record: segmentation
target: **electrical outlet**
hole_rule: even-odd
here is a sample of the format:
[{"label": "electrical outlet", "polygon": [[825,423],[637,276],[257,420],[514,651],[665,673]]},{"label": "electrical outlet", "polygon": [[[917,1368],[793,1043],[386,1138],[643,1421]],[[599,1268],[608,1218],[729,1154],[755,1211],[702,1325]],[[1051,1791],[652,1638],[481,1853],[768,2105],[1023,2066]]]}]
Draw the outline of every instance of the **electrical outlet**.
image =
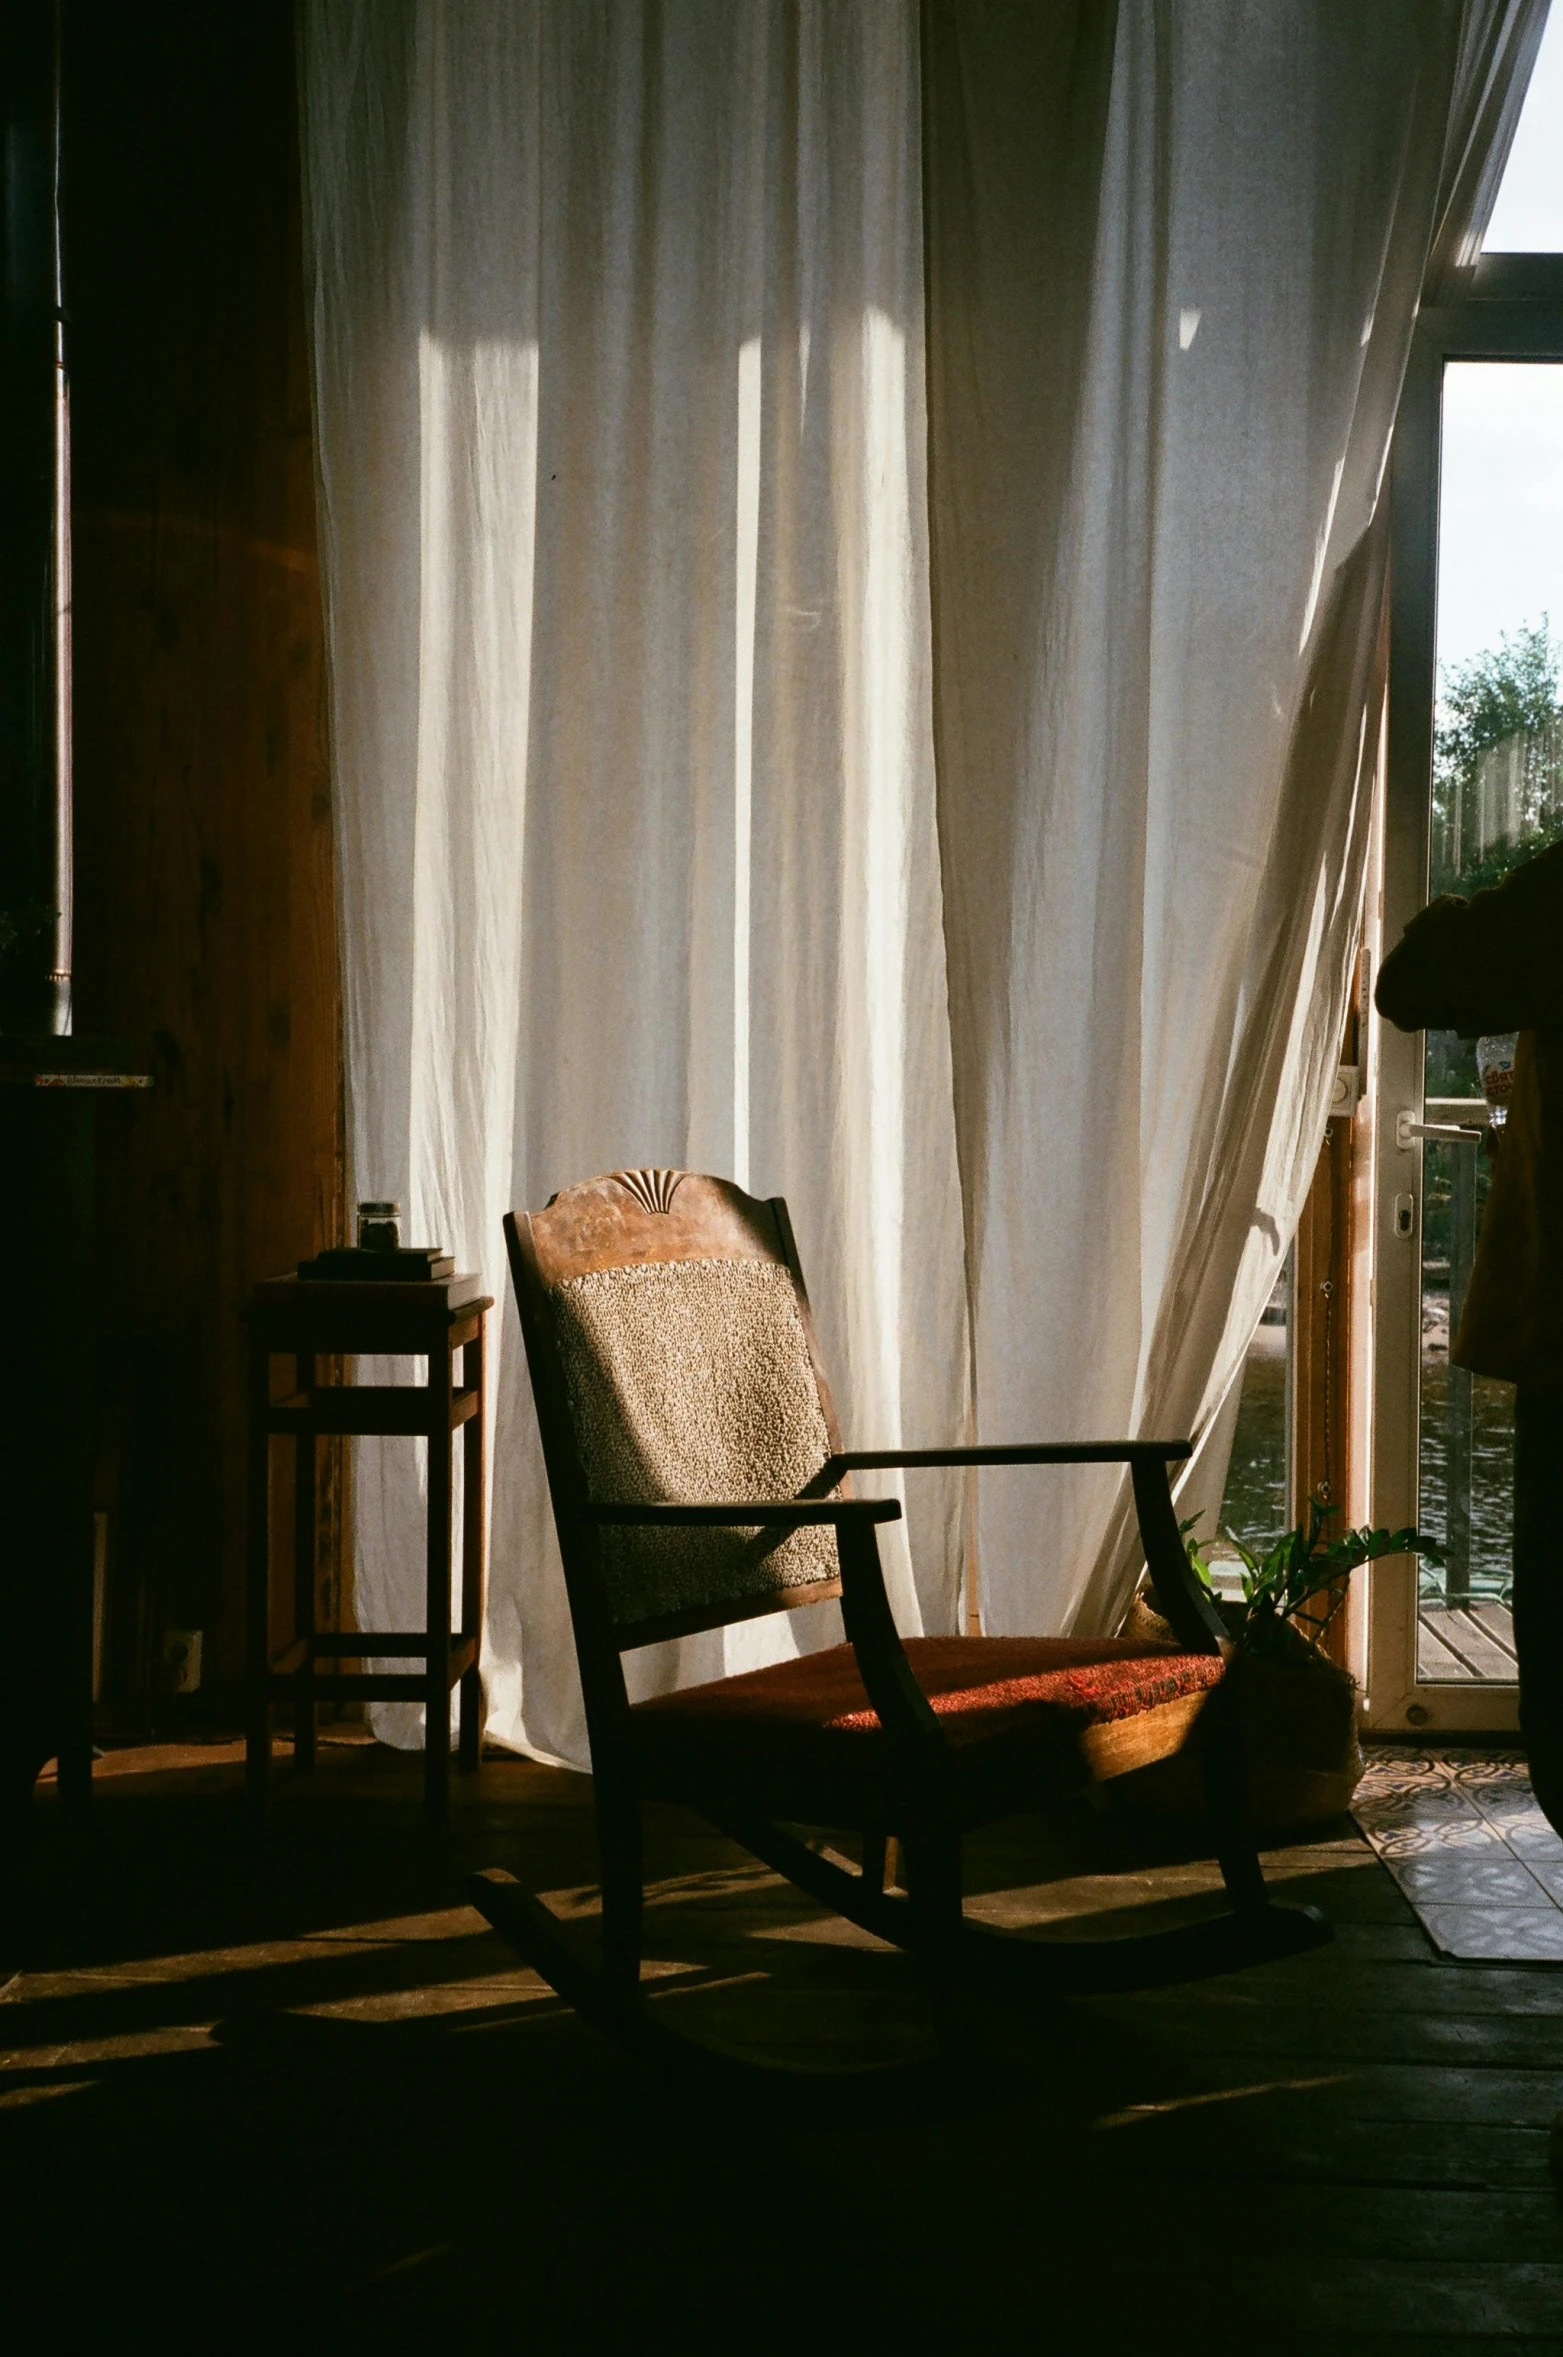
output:
[{"label": "electrical outlet", "polygon": [[198,1630],[169,1629],[164,1632],[161,1657],[164,1690],[173,1693],[193,1693],[201,1686],[202,1632]]}]

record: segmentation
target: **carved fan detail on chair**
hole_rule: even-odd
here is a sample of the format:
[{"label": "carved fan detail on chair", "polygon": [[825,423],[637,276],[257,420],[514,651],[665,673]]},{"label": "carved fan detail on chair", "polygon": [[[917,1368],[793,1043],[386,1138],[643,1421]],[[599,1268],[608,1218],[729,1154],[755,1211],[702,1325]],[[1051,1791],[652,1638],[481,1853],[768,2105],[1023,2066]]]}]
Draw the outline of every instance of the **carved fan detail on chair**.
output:
[{"label": "carved fan detail on chair", "polygon": [[613,1180],[628,1191],[648,1211],[665,1213],[670,1210],[674,1194],[685,1175],[681,1170],[651,1168],[619,1171],[611,1174]]},{"label": "carved fan detail on chair", "polygon": [[[844,1452],[786,1208],[709,1177],[661,1170],[617,1172],[563,1191],[540,1214],[510,1214],[505,1225],[570,1603],[592,1750],[603,1901],[603,1971],[594,1974],[569,1950],[547,1910],[503,1873],[474,1877],[474,1901],[566,1997],[644,2048],[663,2042],[638,1994],[642,1903],[640,1810],[647,1799],[689,1804],[795,1883],[859,1924],[940,1968],[990,1974],[1031,1989],[1145,1985],[1294,1950],[1329,1936],[1316,1915],[1269,1901],[1245,1815],[1241,1741],[1223,1682],[1223,1630],[1183,1551],[1166,1470],[1190,1445],[1155,1440]],[[901,1517],[898,1499],[854,1497],[852,1472],[896,1466],[1119,1462],[1129,1468],[1155,1598],[1177,1641],[898,1636],[884,1587],[875,1528]],[[1210,1922],[1134,1939],[1059,1943],[996,1934],[962,1916],[960,1855],[964,1830],[1166,1757],[1192,1743],[1203,1761],[1213,1832],[1233,1912]],[[632,1706],[621,1657],[647,1642],[840,1597],[847,1643]],[[783,1828],[800,1824],[861,1834],[864,1869],[851,1872]],[[901,1841],[907,1895],[883,1887],[887,1836]]]}]

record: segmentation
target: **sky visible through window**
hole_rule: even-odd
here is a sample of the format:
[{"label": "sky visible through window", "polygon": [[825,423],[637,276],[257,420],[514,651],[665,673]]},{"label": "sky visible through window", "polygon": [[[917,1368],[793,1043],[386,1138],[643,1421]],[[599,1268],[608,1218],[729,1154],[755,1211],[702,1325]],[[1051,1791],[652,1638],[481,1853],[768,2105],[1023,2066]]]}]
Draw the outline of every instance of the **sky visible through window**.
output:
[{"label": "sky visible through window", "polygon": [[[1497,647],[1500,636],[1549,618],[1554,637],[1563,639],[1563,365],[1457,362],[1445,369],[1437,649],[1440,671]],[[1484,244],[1487,252],[1563,251],[1563,4],[1561,0],[1549,19]]]},{"label": "sky visible through window", "polygon": [[1497,200],[1483,241],[1486,252],[1563,251],[1563,52],[1563,5],[1555,5],[1550,13]]},{"label": "sky visible through window", "polygon": [[1499,637],[1549,616],[1554,636],[1563,635],[1563,364],[1451,362],[1445,370],[1437,644],[1440,670],[1496,647]]}]

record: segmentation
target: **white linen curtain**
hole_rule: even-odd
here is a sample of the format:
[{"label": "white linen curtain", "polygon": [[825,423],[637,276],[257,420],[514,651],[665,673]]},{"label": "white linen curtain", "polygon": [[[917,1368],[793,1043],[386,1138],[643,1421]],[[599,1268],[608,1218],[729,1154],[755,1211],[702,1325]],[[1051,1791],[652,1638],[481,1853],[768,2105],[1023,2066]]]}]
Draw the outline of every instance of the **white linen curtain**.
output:
[{"label": "white linen curtain", "polygon": [[[1293,1233],[1319,1150],[1356,947],[1382,692],[1387,505],[1379,496],[1413,319],[1431,249],[1482,154],[1509,138],[1545,8],[1415,0],[1152,0],[1120,6],[933,0],[927,49],[930,373],[940,809],[959,1128],[972,1286],[976,1412],[982,1434],[1212,1433]],[[1120,1477],[1094,1471],[984,1477],[977,1542],[984,1621],[994,1631],[1117,1625],[1138,1563]],[[1184,1511],[1219,1503],[1225,1445],[1185,1488]],[[1050,1555],[1038,1592],[1037,1481],[1047,1481]]]},{"label": "white linen curtain", "polygon": [[[443,1240],[500,1295],[486,1680],[490,1732],[554,1758],[586,1757],[570,1634],[499,1227],[503,1212],[605,1169],[654,1163],[712,1170],[789,1200],[846,1429],[909,1446],[965,1431],[968,1350],[933,801],[916,18],[902,7],[680,0],[669,6],[322,0],[301,15],[306,181],[342,891],[351,1171],[356,1192],[400,1198],[415,1237]],[[355,1493],[359,1624],[402,1627],[421,1610],[420,1513],[411,1447],[361,1445]],[[963,1489],[955,1478],[920,1476],[891,1576],[906,1625],[949,1626],[959,1607]],[[776,1617],[632,1658],[643,1691],[840,1637],[831,1608]],[[408,1740],[417,1714],[398,1707],[378,1723]]]},{"label": "white linen curtain", "polygon": [[[1478,185],[1540,11],[1534,0],[1083,0],[1044,7],[895,0],[304,0],[300,56],[344,949],[353,1187],[401,1197],[413,1228],[501,1282],[500,1214],[597,1170],[651,1161],[709,1168],[790,1198],[850,1441],[926,1443],[967,1431],[971,1346],[982,1438],[1066,1437],[1210,1423],[1283,1253],[1318,1143],[1358,902],[1379,688],[1383,539],[1373,520],[1410,322],[1447,188]],[[487,1675],[491,1731],[548,1756],[585,1761],[571,1648],[513,1310],[499,1315]],[[979,1563],[989,1627],[1109,1626],[1132,1571],[1114,1482],[1037,1474],[984,1481]],[[363,1446],[356,1488],[360,1622],[394,1626],[419,1609],[421,1516],[409,1450]],[[957,1624],[966,1530],[960,1483],[919,1486],[896,1594],[904,1624]],[[643,1657],[642,1691],[819,1639],[799,1614]]]}]

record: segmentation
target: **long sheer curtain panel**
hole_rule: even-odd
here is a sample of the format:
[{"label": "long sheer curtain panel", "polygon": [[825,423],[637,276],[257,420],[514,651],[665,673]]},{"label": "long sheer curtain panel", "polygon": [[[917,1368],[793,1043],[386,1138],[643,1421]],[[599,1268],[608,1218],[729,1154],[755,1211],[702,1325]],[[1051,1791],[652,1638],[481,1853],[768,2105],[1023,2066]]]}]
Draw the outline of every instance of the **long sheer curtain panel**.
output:
[{"label": "long sheer curtain panel", "polygon": [[[1383,469],[1415,308],[1429,268],[1457,268],[1513,119],[1542,0],[707,0],[302,0],[300,54],[345,969],[352,1181],[499,1282],[501,1212],[595,1171],[654,1162],[707,1168],[790,1199],[852,1442],[1222,1430],[1220,1409],[1293,1228],[1321,1134],[1358,920],[1383,691]],[[1135,1572],[1112,1476],[1055,1474],[914,1480],[897,1603],[908,1626],[954,1627],[970,1581],[993,1631],[1112,1626]],[[583,1730],[524,1368],[508,1304],[500,1322],[487,1657],[491,1731],[546,1756],[584,1763]],[[358,1606],[366,1627],[418,1613],[419,1470],[393,1443],[358,1465]],[[773,1620],[639,1659],[643,1691],[774,1655],[798,1634]]]},{"label": "long sheer curtain panel", "polygon": [[[1288,1247],[1320,1147],[1357,941],[1384,684],[1385,463],[1415,312],[1435,240],[1459,251],[1452,206],[1496,185],[1480,157],[1511,132],[1543,7],[1509,0],[1129,0],[1115,9],[1090,0],[930,0],[924,98],[939,789],[956,1086],[981,1432],[1222,1433],[1220,1411]],[[1050,1553],[1037,1564],[1035,1477],[985,1476],[977,1535],[984,1616],[993,1631],[1116,1626],[1136,1570],[1118,1478],[1087,1471],[1051,1476]],[[1185,1510],[1220,1501],[1225,1449],[1188,1483]]]},{"label": "long sheer curtain panel", "polygon": [[[640,1164],[703,1168],[789,1199],[846,1422],[855,1434],[911,1444],[966,1430],[968,1345],[934,805],[916,15],[904,7],[565,0],[311,0],[301,14],[306,180],[342,895],[351,1167],[357,1192],[401,1199],[416,1235],[443,1241],[505,1293],[501,1215],[589,1174]],[[579,1698],[524,1361],[508,1300],[499,1327],[486,1680],[491,1733],[554,1758],[585,1759]],[[417,1625],[420,1495],[409,1443],[362,1448],[355,1491],[361,1625]],[[964,1493],[948,1476],[915,1476],[897,1603],[909,1625],[951,1626],[958,1612]],[[634,1659],[643,1688],[704,1678],[826,1636],[787,1614]],[[385,1714],[384,1731],[415,1739],[411,1713]]]}]

